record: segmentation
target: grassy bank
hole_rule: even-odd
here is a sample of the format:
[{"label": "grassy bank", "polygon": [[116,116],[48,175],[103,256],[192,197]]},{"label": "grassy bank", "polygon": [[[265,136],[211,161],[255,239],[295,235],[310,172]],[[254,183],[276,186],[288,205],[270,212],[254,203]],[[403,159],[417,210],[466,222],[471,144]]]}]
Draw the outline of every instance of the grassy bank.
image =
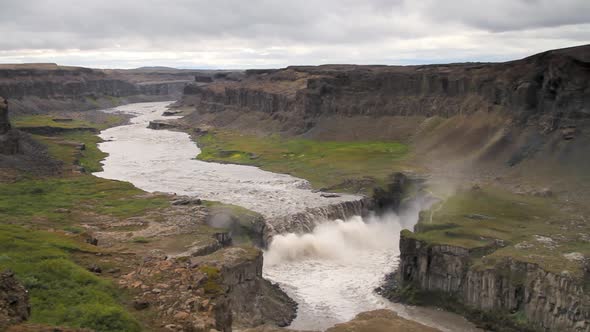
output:
[{"label": "grassy bank", "polygon": [[[144,292],[123,282],[123,289],[118,286],[130,274],[136,273],[146,254],[163,251],[171,255],[183,255],[191,250],[219,244],[214,236],[223,228],[233,232],[235,243],[249,245],[259,237],[257,231],[263,221],[261,216],[240,207],[205,201],[190,207],[171,207],[169,196],[148,194],[128,183],[94,177],[90,173],[102,170],[101,161],[106,155],[96,147],[101,140],[94,132],[122,121],[115,118],[100,118],[100,123],[79,119],[55,122],[53,116],[27,116],[16,121],[17,126],[52,128],[37,132],[45,135],[33,135],[34,139],[45,145],[50,156],[62,163],[61,173],[51,176],[42,176],[24,172],[15,177],[13,182],[0,183],[0,270],[11,269],[30,292],[32,314],[29,322],[46,326],[80,327],[100,331],[150,331],[159,329],[163,318],[157,315],[162,308],[151,307],[140,311],[133,307],[132,300]],[[159,273],[155,275],[136,277],[139,282],[161,282]],[[213,296],[217,281],[204,285],[207,295]],[[85,242],[96,238],[103,247],[90,246]],[[135,234],[150,227],[153,231]],[[226,257],[221,257],[218,263],[225,263]],[[207,273],[212,281],[216,275]],[[212,312],[201,312],[205,317]],[[209,226],[208,221],[216,227]]]},{"label": "grassy bank", "polygon": [[164,198],[156,197],[139,197],[145,193],[128,183],[97,178],[89,175],[82,175],[64,178],[32,179],[9,183],[0,183],[0,218],[3,222],[32,225],[36,227],[65,227],[82,221],[90,215],[107,215],[122,218],[140,214],[146,210],[164,206],[168,203]]},{"label": "grassy bank", "polygon": [[47,115],[36,115],[22,116],[12,119],[12,124],[16,127],[49,127],[69,129],[82,128],[93,128],[101,130],[114,126],[122,121],[122,116],[111,114],[104,114],[99,123],[90,121],[83,119],[78,119],[66,117]]},{"label": "grassy bank", "polygon": [[[144,192],[125,182],[101,179],[88,174],[102,169],[100,162],[106,155],[98,149],[99,138],[89,131],[75,130],[81,127],[101,129],[122,121],[120,117],[110,116],[98,124],[83,120],[55,122],[51,116],[29,116],[15,120],[16,127],[55,127],[73,129],[50,136],[33,135],[33,138],[47,146],[49,155],[63,164],[62,174],[50,177],[39,177],[34,174],[23,173],[16,182],[0,183],[0,270],[11,269],[30,292],[31,314],[30,322],[53,326],[83,327],[101,331],[138,331],[142,329],[138,320],[131,314],[126,305],[125,293],[120,291],[110,280],[88,271],[85,264],[91,264],[93,260],[78,264],[82,256],[93,257],[103,249],[88,245],[77,234],[86,230],[81,226],[105,219],[121,219],[142,214],[169,204],[164,197],[152,196],[146,197]],[[74,164],[82,166],[88,173],[79,174],[71,171]],[[80,144],[86,147],[80,151]]]},{"label": "grassy bank", "polygon": [[315,188],[331,188],[338,191],[370,190],[375,183],[380,184],[393,172],[405,169],[404,161],[409,149],[406,145],[396,142],[347,142],[321,141],[302,139],[288,139],[277,136],[262,136],[244,135],[228,131],[215,131],[197,139],[198,144],[202,151],[197,158],[206,161],[223,162],[257,166],[270,171],[289,174],[309,180]]},{"label": "grassy bank", "polygon": [[121,303],[121,294],[111,282],[96,276],[74,262],[71,256],[76,252],[95,252],[96,248],[81,244],[62,234],[51,232],[35,231],[12,225],[0,224],[0,270],[11,269],[23,283],[29,292],[31,307],[32,308],[30,322],[65,326],[90,328],[99,331],[140,331],[139,322],[129,314]]}]

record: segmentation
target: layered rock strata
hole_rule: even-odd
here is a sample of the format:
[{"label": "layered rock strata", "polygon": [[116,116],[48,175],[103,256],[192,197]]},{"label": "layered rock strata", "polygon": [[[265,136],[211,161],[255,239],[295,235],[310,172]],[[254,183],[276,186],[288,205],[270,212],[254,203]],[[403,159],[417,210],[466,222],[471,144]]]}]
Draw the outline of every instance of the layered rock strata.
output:
[{"label": "layered rock strata", "polygon": [[472,256],[479,254],[475,251],[448,245],[431,245],[402,233],[400,244],[400,263],[397,275],[402,287],[415,287],[420,290],[446,293],[470,308],[491,312],[498,312],[508,314],[521,313],[532,326],[543,331],[590,331],[590,297],[585,293],[583,283],[569,275],[556,274],[546,271],[535,264],[513,260],[506,260],[502,263],[487,267],[473,267]]}]

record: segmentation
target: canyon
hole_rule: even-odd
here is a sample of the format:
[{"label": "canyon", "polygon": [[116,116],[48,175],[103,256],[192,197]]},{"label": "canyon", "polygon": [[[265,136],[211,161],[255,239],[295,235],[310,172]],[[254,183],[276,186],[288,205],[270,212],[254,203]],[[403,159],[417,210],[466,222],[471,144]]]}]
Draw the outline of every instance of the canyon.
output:
[{"label": "canyon", "polygon": [[163,67],[128,69],[130,70],[108,69],[101,70],[81,67],[61,66],[50,63],[38,64],[0,64],[0,96],[11,100],[11,114],[32,114],[47,113],[53,111],[65,111],[99,109],[111,107],[131,102],[169,100],[181,96],[184,88],[188,83],[195,82],[195,76],[206,74],[212,76],[216,74],[226,77],[223,71],[205,70],[181,70]]},{"label": "canyon", "polygon": [[[246,77],[238,82],[214,82],[203,86],[188,85],[178,108],[191,111],[182,121],[184,125],[211,130],[239,131],[247,135],[264,137],[277,132],[284,136],[336,141],[393,140],[405,142],[411,146],[412,154],[409,170],[426,175],[435,188],[485,187],[482,195],[489,195],[488,186],[502,188],[508,193],[546,197],[559,196],[544,201],[556,211],[573,211],[559,216],[533,216],[555,226],[580,217],[580,223],[571,221],[582,234],[560,234],[558,228],[550,231],[532,227],[524,238],[500,235],[505,228],[489,221],[482,224],[496,234],[470,233],[468,220],[504,220],[501,209],[488,217],[470,209],[437,221],[437,210],[430,211],[430,220],[422,215],[416,229],[416,239],[406,233],[401,239],[400,268],[396,277],[400,293],[391,297],[401,301],[414,291],[449,297],[469,310],[497,313],[501,317],[519,317],[530,324],[516,325],[515,329],[588,331],[588,299],[584,289],[586,253],[570,252],[568,247],[586,248],[585,203],[588,197],[590,160],[588,156],[590,93],[590,45],[549,51],[522,59],[503,63],[476,63],[418,66],[363,66],[347,65],[295,66],[282,69],[246,71]],[[578,257],[562,271],[550,261]],[[461,193],[477,197],[477,190],[456,189]],[[524,215],[510,221],[536,223]],[[538,245],[547,252],[540,254],[534,251]],[[509,322],[501,327],[490,325],[494,329],[509,328]],[[533,236],[533,245],[525,237]],[[525,206],[536,202],[521,202]]]}]

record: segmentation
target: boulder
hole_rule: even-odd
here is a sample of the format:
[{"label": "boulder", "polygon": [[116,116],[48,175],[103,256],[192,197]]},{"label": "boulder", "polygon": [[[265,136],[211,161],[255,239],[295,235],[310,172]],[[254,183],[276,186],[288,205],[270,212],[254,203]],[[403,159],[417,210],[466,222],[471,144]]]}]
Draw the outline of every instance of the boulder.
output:
[{"label": "boulder", "polygon": [[171,204],[175,206],[190,205],[201,205],[202,203],[201,199],[188,197],[182,197],[174,200],[173,200]]},{"label": "boulder", "polygon": [[30,314],[29,296],[27,291],[23,285],[18,281],[12,271],[5,271],[0,274],[0,330],[3,330],[9,326],[15,324],[25,321],[29,318]]}]

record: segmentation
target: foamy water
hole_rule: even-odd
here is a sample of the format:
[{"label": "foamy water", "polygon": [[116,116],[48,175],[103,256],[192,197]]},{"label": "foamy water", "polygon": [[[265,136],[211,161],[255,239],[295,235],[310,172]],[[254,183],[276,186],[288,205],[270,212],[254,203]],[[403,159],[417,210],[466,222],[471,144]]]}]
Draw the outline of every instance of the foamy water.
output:
[{"label": "foamy water", "polygon": [[440,329],[444,331],[478,331],[463,318],[443,311],[406,306],[389,302],[372,291],[381,284],[385,275],[391,272],[397,267],[399,260],[399,243],[400,231],[404,228],[411,228],[417,221],[419,211],[433,202],[425,197],[409,204],[399,216],[391,213],[378,217],[372,216],[364,220],[360,217],[353,217],[346,221],[339,220],[317,226],[311,234],[287,234],[275,236],[265,254],[264,277],[278,283],[299,305],[298,317],[290,325],[296,329],[325,329],[337,323],[348,321],[360,312],[384,308],[394,310],[400,315]]},{"label": "foamy water", "polygon": [[[382,308],[389,308],[404,316],[445,331],[478,331],[460,316],[437,310],[393,304],[374,293],[373,289],[380,284],[385,274],[397,267],[399,248],[399,233],[402,228],[413,227],[423,201],[417,201],[400,216],[392,214],[379,218],[363,220],[358,216],[347,221],[336,221],[318,226],[312,233],[303,235],[289,234],[276,236],[265,254],[264,276],[279,284],[299,305],[298,315],[292,327],[319,330],[350,319],[360,312]],[[240,205],[270,217],[292,214],[303,210],[359,198],[350,194],[335,198],[325,198],[310,190],[308,182],[291,176],[264,171],[254,167],[202,162],[194,159],[201,151],[186,133],[147,129],[149,121],[174,118],[161,116],[169,102],[158,102],[126,105],[108,111],[134,115],[129,124],[104,130],[99,136],[106,141],[99,145],[99,149],[110,154],[103,162],[104,171],[94,174],[104,178],[127,181],[144,190],[174,193]]]}]

